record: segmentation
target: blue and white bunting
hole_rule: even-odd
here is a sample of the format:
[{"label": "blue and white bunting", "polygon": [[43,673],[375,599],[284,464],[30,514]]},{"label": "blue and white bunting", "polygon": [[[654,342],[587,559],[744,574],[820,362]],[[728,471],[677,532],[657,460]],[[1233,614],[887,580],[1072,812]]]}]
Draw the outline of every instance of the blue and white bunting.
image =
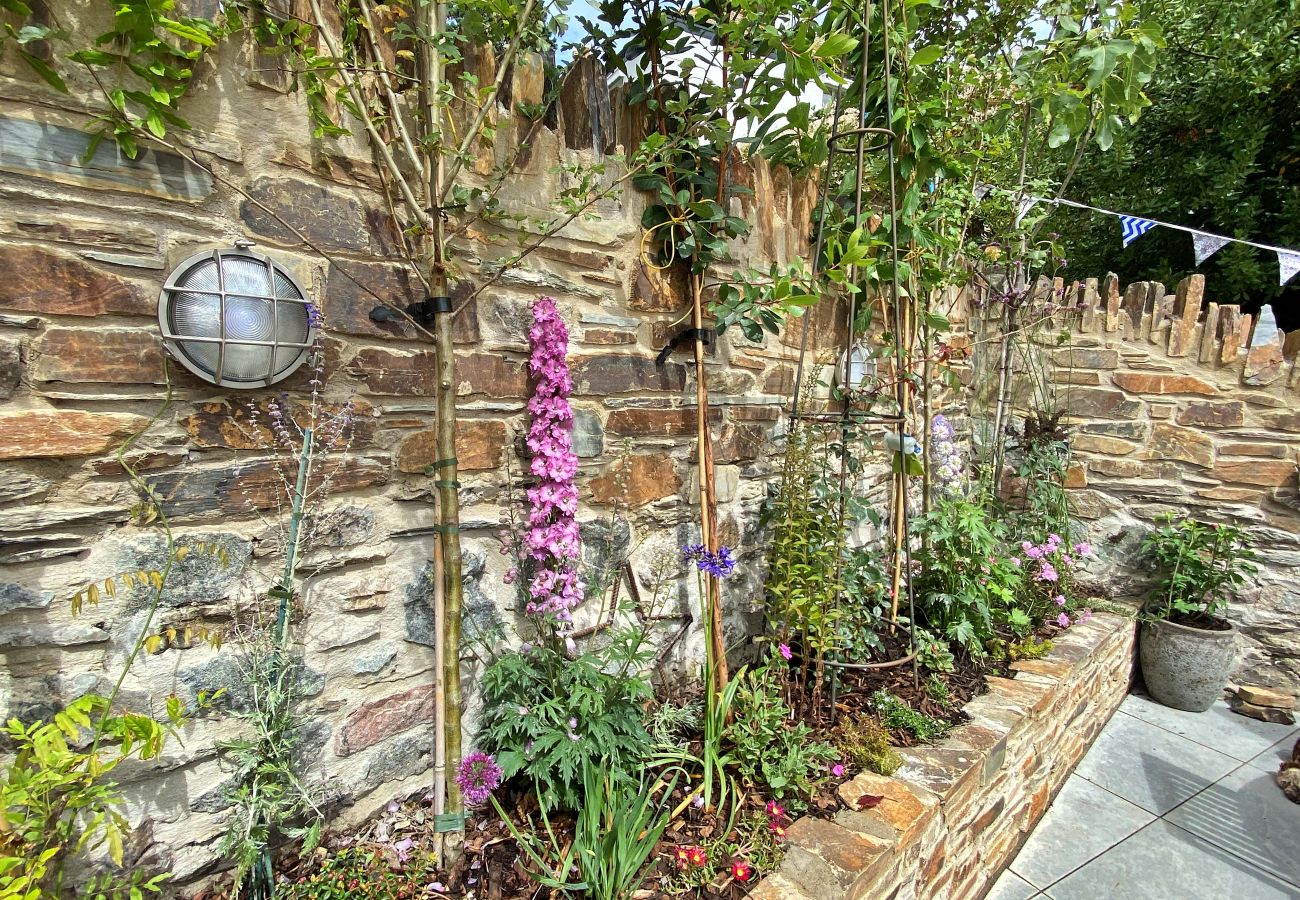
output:
[{"label": "blue and white bunting", "polygon": [[1277,254],[1279,265],[1279,285],[1285,285],[1300,272],[1300,252],[1278,249]]},{"label": "blue and white bunting", "polygon": [[1192,235],[1196,265],[1198,266],[1224,246],[1231,242],[1230,238],[1193,231]]},{"label": "blue and white bunting", "polygon": [[1156,222],[1151,220],[1129,215],[1120,215],[1122,230],[1123,247],[1127,247],[1135,240],[1143,235],[1155,226]]}]

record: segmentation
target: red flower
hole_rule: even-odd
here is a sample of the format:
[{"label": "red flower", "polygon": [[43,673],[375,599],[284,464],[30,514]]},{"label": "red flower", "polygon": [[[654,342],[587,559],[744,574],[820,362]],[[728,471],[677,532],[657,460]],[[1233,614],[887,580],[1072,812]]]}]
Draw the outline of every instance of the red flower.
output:
[{"label": "red flower", "polygon": [[732,863],[730,870],[731,877],[737,881],[742,882],[747,882],[752,878],[754,871],[752,866],[743,860],[737,860]]},{"label": "red flower", "polygon": [[701,847],[691,847],[689,857],[691,864],[698,866],[704,866],[707,862],[707,854]]},{"label": "red flower", "polygon": [[769,801],[766,805],[766,812],[769,817],[775,819],[783,817],[786,814],[784,808],[774,801]]},{"label": "red flower", "polygon": [[776,820],[772,820],[769,824],[770,831],[780,840],[784,840],[786,836],[786,827]]}]

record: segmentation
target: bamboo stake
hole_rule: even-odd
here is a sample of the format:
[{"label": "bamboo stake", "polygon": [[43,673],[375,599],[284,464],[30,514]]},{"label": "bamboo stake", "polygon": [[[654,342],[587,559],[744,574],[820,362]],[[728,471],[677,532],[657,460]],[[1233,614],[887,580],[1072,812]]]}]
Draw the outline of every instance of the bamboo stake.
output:
[{"label": "bamboo stake", "polygon": [[[696,374],[697,424],[697,462],[699,473],[700,519],[703,545],[711,552],[717,552],[715,477],[710,429],[708,419],[708,392],[705,371],[704,343],[700,333],[703,327],[702,276],[693,274],[691,281],[693,326],[696,331],[694,342],[694,355]],[[714,688],[721,693],[729,679],[722,623],[720,588],[717,577],[706,573],[705,582],[710,629],[711,653],[714,657]]]},{"label": "bamboo stake", "polygon": [[[460,765],[462,750],[461,716],[463,703],[460,679],[461,614],[463,593],[459,523],[459,496],[457,486],[455,361],[452,334],[452,316],[441,312],[435,317],[436,413],[436,489],[439,499],[440,524],[435,559],[441,558],[444,573],[443,584],[442,687],[445,698],[445,764],[453,769]],[[447,296],[441,198],[446,187],[442,151],[442,124],[438,98],[444,81],[443,61],[432,42],[424,53],[424,81],[429,89],[423,98],[428,128],[438,139],[427,166],[426,196],[430,201],[430,228],[427,240],[427,258],[432,295],[436,297]],[[423,7],[423,27],[431,42],[444,33],[446,6],[441,2]],[[464,810],[458,784],[452,779],[446,781],[446,814],[456,814]]]}]

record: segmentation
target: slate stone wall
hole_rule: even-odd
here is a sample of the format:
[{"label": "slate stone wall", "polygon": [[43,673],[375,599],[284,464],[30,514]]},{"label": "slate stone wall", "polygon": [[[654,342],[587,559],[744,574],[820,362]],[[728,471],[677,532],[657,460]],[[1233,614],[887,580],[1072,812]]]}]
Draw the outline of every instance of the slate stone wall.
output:
[{"label": "slate stone wall", "polygon": [[[1072,509],[1101,555],[1098,572],[1119,595],[1142,595],[1150,578],[1139,558],[1140,539],[1162,514],[1246,526],[1262,558],[1260,572],[1228,612],[1242,630],[1237,678],[1295,690],[1300,689],[1300,590],[1293,575],[1300,560],[1300,492],[1297,487],[1297,463],[1300,453],[1300,369],[1295,362],[1300,333],[1282,334],[1269,306],[1253,317],[1236,306],[1213,301],[1213,289],[1199,274],[1185,280],[1169,293],[1162,284],[1142,282],[1122,287],[1113,276],[1065,287],[1065,305],[1082,307],[1058,313],[1051,327],[1043,328],[1045,353],[1061,405],[1070,411],[1072,464],[1067,479]],[[1063,329],[1069,337],[1065,345],[1055,344]]]},{"label": "slate stone wall", "polygon": [[[193,551],[171,572],[155,629],[211,627],[226,636],[220,651],[200,643],[139,659],[126,682],[123,706],[160,710],[167,695],[227,689],[217,708],[196,718],[163,760],[124,771],[143,858],[167,863],[182,884],[221,868],[214,848],[226,822],[218,742],[242,733],[236,713],[251,703],[239,649],[269,576],[279,564],[280,471],[261,440],[249,440],[248,402],[265,405],[283,390],[291,407],[308,402],[310,373],[303,370],[270,391],[232,392],[201,383],[163,355],[156,322],[158,291],[171,267],[194,253],[249,238],[291,271],[325,310],[326,402],[356,401],[356,438],[314,520],[315,538],[302,564],[307,586],[294,611],[293,632],[302,643],[309,777],[336,799],[342,822],[354,820],[431,780],[433,478],[424,469],[435,460],[432,349],[405,324],[372,322],[375,295],[396,306],[421,298],[419,284],[400,257],[397,231],[366,148],[357,139],[313,140],[301,97],[286,92],[276,59],[223,46],[185,104],[194,131],[176,136],[198,163],[158,147],[128,161],[107,141],[85,162],[88,93],[69,100],[34,80],[9,53],[0,64],[0,571],[0,716],[40,717],[88,690],[107,692],[143,622],[147,591],[126,589],[73,617],[68,598],[89,582],[162,563],[165,543],[157,528],[132,522],[139,498],[114,454],[118,445],[143,428],[130,460],[155,489],[181,545],[217,544],[229,562]],[[497,627],[514,643],[521,623],[495,535],[506,496],[505,466],[526,427],[528,306],[541,293],[556,296],[569,324],[586,553],[593,562],[630,546],[637,578],[644,579],[654,559],[696,538],[694,492],[695,383],[688,351],[655,368],[654,358],[688,309],[682,286],[639,264],[643,196],[631,191],[599,205],[469,303],[456,321],[465,588],[467,723],[472,732],[482,644]],[[753,603],[762,580],[756,513],[774,466],[770,447],[797,353],[797,336],[756,345],[728,333],[709,354],[722,541],[740,549],[741,570],[727,585],[728,639],[742,649],[756,619]],[[539,128],[501,200],[510,211],[545,219],[566,181],[560,165],[605,163],[612,182],[638,121],[587,62],[570,75],[549,124]],[[737,264],[765,268],[805,252],[814,190],[788,173],[757,164],[739,169],[754,193],[734,205],[755,228],[735,249]],[[702,651],[692,579],[682,579],[653,624],[663,679],[694,674]],[[458,238],[457,299],[467,298],[517,245],[513,233],[491,243],[486,229]],[[473,168],[479,178],[518,141],[525,123],[499,108],[497,142]],[[509,80],[513,99],[537,102],[543,90],[540,66],[519,66]],[[473,59],[481,84],[494,76],[490,53]],[[610,527],[609,514],[621,503],[630,522]],[[592,601],[577,624],[593,625],[600,611]]]}]

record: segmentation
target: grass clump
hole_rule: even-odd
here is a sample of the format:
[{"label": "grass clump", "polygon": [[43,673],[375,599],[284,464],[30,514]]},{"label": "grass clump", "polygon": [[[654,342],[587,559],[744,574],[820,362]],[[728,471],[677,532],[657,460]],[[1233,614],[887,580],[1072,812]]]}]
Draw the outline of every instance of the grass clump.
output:
[{"label": "grass clump", "polygon": [[946,723],[913,709],[904,701],[882,690],[876,692],[872,697],[872,702],[884,728],[895,733],[906,732],[922,743],[930,743],[940,738],[946,733],[950,726]]}]

